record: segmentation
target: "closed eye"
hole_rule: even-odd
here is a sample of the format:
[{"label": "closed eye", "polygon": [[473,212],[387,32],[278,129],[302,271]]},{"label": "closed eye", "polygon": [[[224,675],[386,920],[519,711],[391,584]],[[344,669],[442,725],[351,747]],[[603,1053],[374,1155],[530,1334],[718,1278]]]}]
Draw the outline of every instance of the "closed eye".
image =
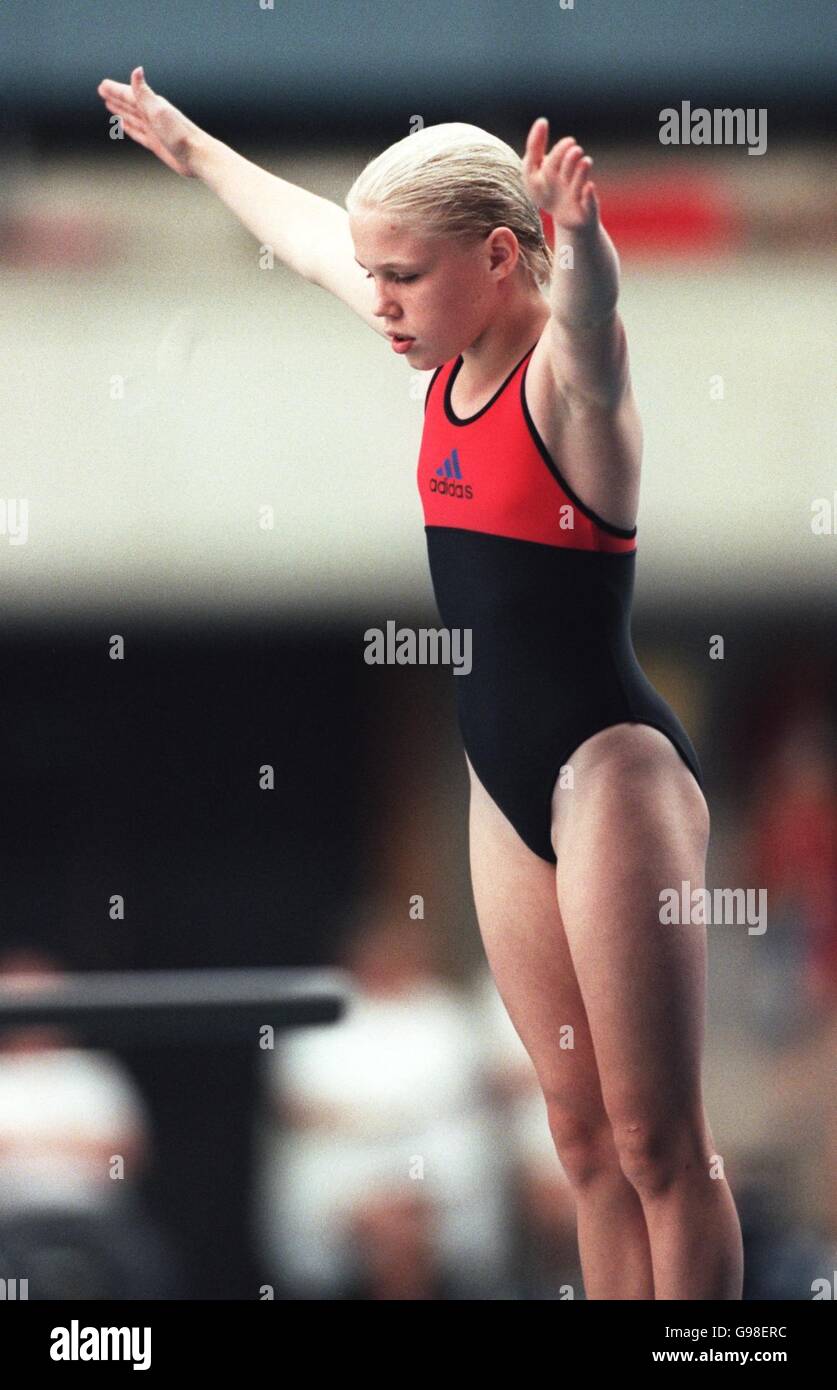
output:
[{"label": "closed eye", "polygon": [[[419,277],[417,273],[404,276],[399,276],[394,274],[390,277],[397,283],[408,283],[415,280]],[[374,278],[371,272],[367,272],[365,278]]]}]

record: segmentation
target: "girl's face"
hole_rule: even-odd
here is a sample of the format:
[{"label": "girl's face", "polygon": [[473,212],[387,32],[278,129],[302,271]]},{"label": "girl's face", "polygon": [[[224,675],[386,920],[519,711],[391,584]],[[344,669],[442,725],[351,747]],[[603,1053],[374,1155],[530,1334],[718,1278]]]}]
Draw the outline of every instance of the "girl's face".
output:
[{"label": "girl's face", "polygon": [[405,335],[413,340],[404,354],[412,367],[421,370],[431,369],[454,357],[476,339],[498,307],[498,285],[515,268],[516,237],[507,229],[495,229],[486,240],[467,243],[452,239],[428,238],[415,235],[395,215],[378,210],[365,210],[349,217],[356,258],[374,285],[374,310],[386,331]]}]

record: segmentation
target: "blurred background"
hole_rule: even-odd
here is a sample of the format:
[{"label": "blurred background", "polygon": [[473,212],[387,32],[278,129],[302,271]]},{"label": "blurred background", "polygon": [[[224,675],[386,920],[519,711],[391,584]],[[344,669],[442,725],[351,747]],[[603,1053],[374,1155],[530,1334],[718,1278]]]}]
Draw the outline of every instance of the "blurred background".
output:
[{"label": "blurred background", "polygon": [[[622,305],[645,436],[634,638],[640,662],[685,723],[703,764],[713,818],[708,884],[768,890],[768,931],[711,926],[705,1101],[745,1230],[747,1299],[807,1299],[837,1261],[835,1046],[837,1042],[837,524],[832,355],[835,300],[834,10],[817,0],[668,4],[440,3],[153,3],[66,7],[53,0],[7,0],[0,13],[0,450],[0,640],[4,787],[2,979],[107,969],[338,964],[352,972],[357,1002],[341,1024],[284,1034],[272,1055],[250,1045],[89,1049],[65,1031],[23,1029],[0,1037],[0,1277],[28,1277],[30,1298],[582,1298],[572,1192],[553,1149],[535,1076],[487,973],[467,877],[467,781],[449,668],[365,665],[366,628],[436,626],[415,475],[426,383],[344,306],[283,268],[262,269],[258,244],[200,182],[180,179],[129,139],[114,140],[96,85],[141,63],[153,88],[255,163],[339,203],[368,159],[422,122],[474,121],[522,149],[532,120],[547,114],[552,140],[571,132],[594,157],[602,216],[622,257]],[[662,107],[764,108],[767,148],[660,145]],[[125,919],[111,920],[111,895],[124,895]],[[262,765],[275,768],[275,790],[259,788]],[[124,661],[109,658],[113,636],[124,637]]]}]

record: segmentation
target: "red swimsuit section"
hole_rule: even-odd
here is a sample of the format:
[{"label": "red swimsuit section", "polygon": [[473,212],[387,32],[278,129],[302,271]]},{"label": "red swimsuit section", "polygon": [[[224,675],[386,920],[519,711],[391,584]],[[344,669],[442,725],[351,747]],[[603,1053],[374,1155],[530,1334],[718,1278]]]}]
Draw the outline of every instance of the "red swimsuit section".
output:
[{"label": "red swimsuit section", "polygon": [[451,526],[550,545],[613,553],[636,549],[636,527],[626,530],[607,524],[580,501],[559,472],[532,421],[525,398],[524,381],[533,345],[482,409],[464,421],[454,415],[451,403],[452,388],[462,364],[461,356],[437,369],[429,389],[435,408],[426,414],[418,471],[419,490],[422,498],[426,525]]}]

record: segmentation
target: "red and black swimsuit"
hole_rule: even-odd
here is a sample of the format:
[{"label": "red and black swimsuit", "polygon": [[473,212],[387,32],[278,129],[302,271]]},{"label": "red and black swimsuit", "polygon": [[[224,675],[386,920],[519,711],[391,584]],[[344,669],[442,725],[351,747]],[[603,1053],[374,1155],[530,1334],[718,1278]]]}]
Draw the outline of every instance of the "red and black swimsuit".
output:
[{"label": "red and black swimsuit", "polygon": [[550,838],[552,792],[557,778],[579,744],[606,727],[623,722],[647,723],[667,735],[702,787],[700,763],[684,728],[640,668],[633,647],[630,622],[636,555],[636,527],[626,530],[605,522],[578,498],[562,476],[535,427],[525,399],[524,384],[532,346],[486,405],[465,421],[454,416],[450,390],[463,361],[461,355],[437,368],[428,387],[418,473],[432,581],[441,618],[446,628],[472,629],[472,670],[455,681],[460,726],[466,751],[479,779],[530,849],[553,865],[556,861]]}]

